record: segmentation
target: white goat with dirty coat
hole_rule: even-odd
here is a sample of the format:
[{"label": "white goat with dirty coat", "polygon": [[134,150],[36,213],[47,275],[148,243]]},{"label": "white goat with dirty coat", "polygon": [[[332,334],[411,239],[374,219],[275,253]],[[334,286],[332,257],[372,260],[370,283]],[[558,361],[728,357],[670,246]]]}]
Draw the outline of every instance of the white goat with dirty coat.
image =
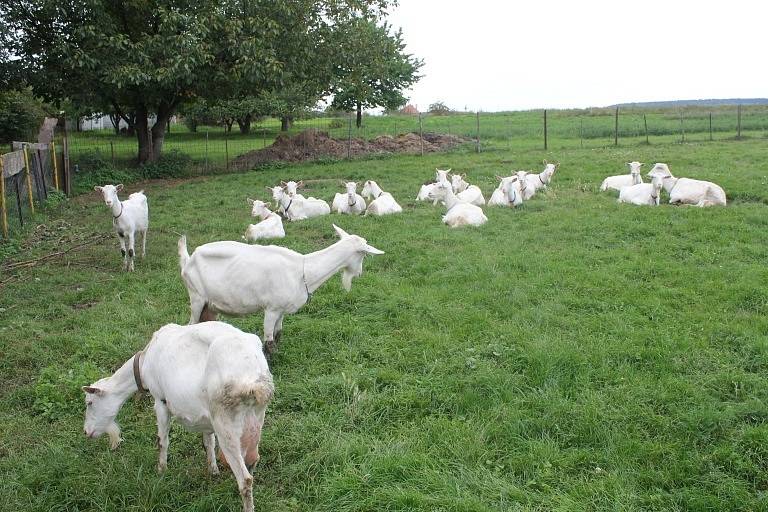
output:
[{"label": "white goat with dirty coat", "polygon": [[325,201],[311,197],[305,198],[299,194],[290,197],[280,186],[273,189],[273,197],[276,197],[279,204],[286,218],[292,222],[330,214],[330,207]]},{"label": "white goat with dirty coat", "polygon": [[529,172],[525,173],[526,186],[523,195],[523,199],[528,200],[540,189],[545,189],[551,182],[553,176],[560,164],[558,163],[548,163],[545,159],[544,163],[546,168],[539,174]]},{"label": "white goat with dirty coat", "polygon": [[383,191],[379,185],[374,180],[367,180],[361,192],[362,196],[367,199],[374,198],[367,207],[366,211],[366,215],[370,214],[380,216],[402,212],[402,207],[396,201],[392,195],[388,192]]},{"label": "white goat with dirty coat", "polygon": [[281,217],[275,213],[271,211],[263,201],[247,198],[247,202],[252,206],[252,216],[260,218],[262,220],[256,224],[249,224],[247,229],[243,238],[251,242],[255,242],[260,239],[285,238],[285,233]]},{"label": "white goat with dirty coat", "polygon": [[670,197],[669,203],[676,204],[685,204],[701,207],[716,206],[714,205],[726,206],[727,203],[725,191],[718,185],[708,181],[685,178],[675,178],[670,171],[668,165],[663,163],[658,163],[647,173],[648,177],[659,176],[663,179],[663,186]]},{"label": "white goat with dirty coat", "polygon": [[505,177],[495,176],[500,181],[499,186],[495,189],[487,204],[490,206],[517,207],[523,203],[523,194],[526,184],[525,180],[520,180],[518,175]]},{"label": "white goat with dirty coat", "polygon": [[148,207],[147,198],[142,191],[130,194],[128,199],[121,202],[117,193],[123,189],[123,184],[113,185],[95,186],[94,190],[100,192],[106,205],[110,209],[113,219],[113,225],[118,236],[124,261],[124,269],[128,271],[134,271],[135,241],[137,232],[142,234],[142,259],[146,253],[146,239],[148,228]]},{"label": "white goat with dirty coat", "polygon": [[658,206],[662,184],[662,177],[653,175],[651,183],[643,183],[627,186],[621,188],[619,194],[618,202],[623,203],[628,203],[638,205],[645,205]]},{"label": "white goat with dirty coat", "polygon": [[218,313],[239,316],[264,310],[264,339],[268,354],[274,353],[281,335],[283,316],[296,312],[309,301],[311,294],[336,273],[342,271],[342,285],[348,292],[351,288],[352,279],[362,274],[364,255],[379,255],[385,253],[368,244],[362,237],[351,235],[334,225],[340,240],[327,248],[304,255],[283,247],[250,245],[231,241],[213,242],[197,247],[190,257],[187,249],[185,236],[180,239],[178,245],[182,279],[189,293],[191,312],[190,324],[215,319]]},{"label": "white goat with dirty coat", "polygon": [[641,166],[645,164],[635,161],[626,163],[628,164],[630,170],[629,174],[610,176],[604,179],[600,187],[600,191],[613,190],[619,191],[622,187],[640,184],[643,183],[641,175]]},{"label": "white goat with dirty coat", "polygon": [[437,185],[432,193],[433,197],[444,201],[447,208],[446,214],[442,218],[443,222],[453,228],[467,225],[474,226],[479,226],[488,221],[481,208],[473,204],[461,201],[454,193],[450,183],[444,182]]},{"label": "white goat with dirty coat", "polygon": [[159,456],[157,468],[160,473],[166,471],[171,416],[177,419],[187,430],[202,433],[210,473],[218,474],[215,452],[216,440],[237,481],[245,512],[253,512],[251,469],[260,459],[258,449],[267,406],[274,392],[273,380],[258,337],[221,322],[208,322],[203,324],[187,326],[169,324],[156,331],[146,348],[132,357],[111,376],[84,387],[86,407],[84,430],[88,437],[95,438],[105,433],[109,435],[114,450],[120,442],[120,429],[115,419],[123,403],[137,392],[146,390],[152,395],[157,420]]},{"label": "white goat with dirty coat", "polygon": [[357,182],[348,182],[344,184],[346,190],[346,194],[336,193],[331,207],[332,211],[342,214],[362,214],[366,209],[366,203],[362,196],[356,193],[357,186]]}]

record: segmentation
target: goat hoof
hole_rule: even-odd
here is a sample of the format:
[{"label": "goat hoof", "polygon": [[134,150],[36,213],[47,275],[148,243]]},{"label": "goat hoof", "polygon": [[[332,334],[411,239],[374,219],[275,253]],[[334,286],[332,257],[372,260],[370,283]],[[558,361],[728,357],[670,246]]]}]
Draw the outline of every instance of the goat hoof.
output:
[{"label": "goat hoof", "polygon": [[157,472],[161,474],[165,472],[167,468],[167,464],[159,463],[157,465]]}]

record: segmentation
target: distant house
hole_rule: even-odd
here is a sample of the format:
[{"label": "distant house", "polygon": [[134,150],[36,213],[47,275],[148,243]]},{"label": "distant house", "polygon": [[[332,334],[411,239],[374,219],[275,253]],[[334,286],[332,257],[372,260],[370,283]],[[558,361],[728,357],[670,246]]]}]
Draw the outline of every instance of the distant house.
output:
[{"label": "distant house", "polygon": [[[80,119],[80,131],[102,130],[107,129],[113,130],[114,126],[109,116],[105,114],[95,114],[93,117]],[[119,128],[121,129],[128,128],[128,124],[121,118],[119,122]],[[156,116],[152,115],[148,119],[149,125],[150,127],[154,125]],[[176,116],[172,116],[171,120],[171,124],[176,124],[177,120]]]},{"label": "distant house", "polygon": [[419,111],[417,107],[411,104],[408,104],[400,110],[400,113],[403,114],[414,115],[418,115]]}]

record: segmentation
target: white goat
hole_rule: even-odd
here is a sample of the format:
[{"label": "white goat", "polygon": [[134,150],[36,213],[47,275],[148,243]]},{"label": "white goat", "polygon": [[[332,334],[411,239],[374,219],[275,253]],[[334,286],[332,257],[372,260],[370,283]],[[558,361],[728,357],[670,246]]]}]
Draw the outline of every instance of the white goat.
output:
[{"label": "white goat", "polygon": [[218,474],[215,453],[216,440],[238,483],[244,511],[253,512],[251,469],[260,458],[258,450],[266,409],[274,391],[273,380],[263,353],[261,339],[222,322],[208,322],[203,324],[187,326],[169,324],[156,331],[146,348],[133,356],[111,376],[84,387],[86,407],[84,430],[88,437],[95,438],[107,432],[113,450],[120,444],[120,429],[115,419],[123,403],[138,391],[146,390],[152,395],[157,419],[159,458],[157,468],[160,473],[166,470],[171,416],[176,418],[189,430],[202,433],[210,473]]},{"label": "white goat", "polygon": [[659,202],[660,192],[663,185],[661,176],[654,175],[651,183],[643,183],[622,187],[619,192],[619,197],[617,201],[620,203],[629,203],[637,205],[645,205],[658,206]]},{"label": "white goat", "polygon": [[488,202],[488,206],[495,206],[516,207],[523,203],[523,194],[526,184],[525,180],[520,180],[518,175],[506,177],[496,176],[500,181],[499,185],[494,191]]},{"label": "white goat", "polygon": [[281,217],[268,209],[266,203],[259,200],[255,200],[247,198],[248,203],[252,205],[252,217],[258,217],[262,220],[256,224],[249,224],[243,239],[253,242],[262,239],[281,238],[285,237],[285,233]]},{"label": "white goat", "polygon": [[466,174],[451,174],[451,182],[454,192],[458,194],[464,191],[469,187],[469,183],[465,181]]},{"label": "white goat", "polygon": [[142,259],[146,253],[146,240],[149,219],[147,198],[142,191],[130,194],[128,199],[120,202],[117,192],[123,189],[123,184],[114,185],[95,186],[93,189],[101,193],[105,203],[110,209],[113,219],[113,225],[118,236],[124,261],[124,269],[128,271],[134,271],[135,243],[136,232],[142,233]]},{"label": "white goat", "polygon": [[462,201],[479,206],[485,205],[485,201],[484,197],[480,188],[474,185],[469,185],[465,190],[456,194],[457,198]]},{"label": "white goat", "polygon": [[444,201],[447,208],[446,214],[442,218],[443,222],[453,228],[468,225],[475,226],[479,226],[488,221],[481,208],[473,204],[461,201],[454,193],[450,184],[446,182],[438,183],[433,192],[433,197],[437,198]]},{"label": "white goat", "polygon": [[289,181],[287,182],[281,181],[281,184],[290,198],[302,194],[298,194],[297,189],[303,186],[303,181],[296,182],[294,181]]},{"label": "white goat", "polygon": [[558,163],[549,163],[545,160],[544,162],[545,168],[542,172],[537,174],[531,173],[525,173],[524,179],[526,180],[526,184],[523,196],[524,201],[530,199],[539,189],[546,188],[560,164]]},{"label": "white goat", "polygon": [[280,186],[273,189],[273,197],[276,197],[279,205],[287,219],[293,221],[303,220],[314,217],[330,214],[330,207],[325,201],[311,197],[305,198],[299,194],[290,197]]},{"label": "white goat", "polygon": [[397,203],[392,194],[383,191],[376,182],[372,180],[366,181],[362,190],[362,196],[368,199],[374,198],[368,205],[366,211],[366,215],[370,214],[380,216],[390,214],[398,213],[402,212],[402,207]]},{"label": "white goat", "polygon": [[704,207],[718,205],[725,206],[727,203],[725,192],[719,185],[708,181],[685,178],[675,178],[671,173],[667,164],[662,163],[658,163],[646,174],[651,177],[660,176],[663,180],[663,186],[670,197],[669,203],[694,205],[700,207]]},{"label": "white goat", "polygon": [[[448,180],[448,175],[452,169],[441,170],[436,168],[435,183],[426,183],[422,185],[416,199],[418,201],[427,201],[431,197],[430,194],[436,185],[437,183],[446,182],[452,182]],[[437,204],[437,200],[433,200],[433,206]]]},{"label": "white goat", "polygon": [[310,300],[311,294],[336,273],[342,270],[342,285],[349,292],[352,279],[362,274],[363,257],[367,254],[379,255],[385,253],[369,245],[362,237],[351,235],[334,225],[340,240],[325,249],[304,255],[282,247],[249,245],[231,241],[212,242],[198,247],[190,257],[187,249],[185,236],[180,238],[178,245],[182,278],[189,292],[191,312],[190,324],[215,319],[217,313],[239,316],[264,310],[264,338],[268,354],[274,353],[281,335],[283,315],[294,313]]},{"label": "white goat", "polygon": [[613,190],[619,191],[623,187],[644,183],[641,176],[641,166],[645,164],[635,161],[626,163],[630,169],[630,174],[611,176],[604,179],[600,187],[600,191]]},{"label": "white goat", "polygon": [[360,195],[356,193],[357,183],[355,182],[345,182],[346,194],[336,193],[332,205],[332,211],[339,213],[360,214],[366,211],[366,202]]},{"label": "white goat", "polygon": [[439,169],[435,168],[436,174],[436,183],[439,183],[450,182],[448,175],[451,171],[452,170],[451,168],[444,170]]}]

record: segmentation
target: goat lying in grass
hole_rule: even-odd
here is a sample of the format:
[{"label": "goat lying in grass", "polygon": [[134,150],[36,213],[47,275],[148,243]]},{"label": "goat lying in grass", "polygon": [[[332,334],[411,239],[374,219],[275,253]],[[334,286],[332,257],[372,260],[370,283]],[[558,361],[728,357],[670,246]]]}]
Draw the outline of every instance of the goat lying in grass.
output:
[{"label": "goat lying in grass", "polygon": [[138,391],[148,391],[153,397],[157,421],[159,456],[157,468],[160,473],[166,470],[171,416],[189,430],[202,433],[210,473],[218,474],[215,452],[217,438],[225,460],[236,478],[245,512],[253,511],[251,467],[260,459],[258,449],[267,406],[274,392],[273,380],[263,353],[261,339],[222,322],[208,322],[198,325],[183,326],[169,324],[156,331],[146,348],[132,357],[111,376],[84,387],[86,407],[84,431],[92,439],[108,433],[113,450],[120,444],[120,429],[115,419],[123,403]]},{"label": "goat lying in grass", "polygon": [[247,198],[248,203],[252,205],[252,216],[260,218],[260,222],[256,224],[249,224],[247,229],[243,238],[251,242],[255,242],[261,239],[281,238],[285,237],[285,233],[281,217],[275,213],[269,210],[264,202]]},{"label": "goat lying in grass", "polygon": [[360,195],[356,193],[357,183],[355,182],[345,182],[346,192],[345,194],[336,193],[331,207],[332,211],[339,213],[354,214],[354,215],[361,214],[366,211],[366,202]]},{"label": "goat lying in grass", "polygon": [[[422,185],[416,199],[418,201],[425,201],[430,200],[430,195],[437,183],[449,182],[448,173],[450,173],[451,169],[442,170],[436,168],[436,177],[435,175],[436,182],[432,183],[426,183]],[[433,206],[437,204],[438,200],[433,200]]]},{"label": "goat lying in grass", "polygon": [[640,184],[643,183],[641,175],[641,169],[642,163],[635,161],[627,163],[630,169],[630,174],[611,176],[604,179],[600,187],[600,191],[613,190],[619,191],[622,187]]},{"label": "goat lying in grass", "polygon": [[123,184],[114,185],[95,186],[94,190],[100,192],[106,205],[110,209],[113,219],[113,225],[118,236],[124,261],[123,265],[125,270],[134,271],[135,239],[137,233],[142,233],[142,259],[146,253],[146,239],[148,228],[148,206],[147,199],[143,192],[143,190],[129,195],[129,199],[120,202],[117,192],[123,190]]},{"label": "goat lying in grass", "polygon": [[549,163],[544,159],[545,168],[542,172],[537,174],[533,173],[525,173],[524,179],[526,180],[525,192],[523,195],[523,200],[528,200],[540,189],[545,189],[550,183],[555,172],[559,167],[560,163]]},{"label": "goat lying in grass", "polygon": [[662,178],[659,176],[653,176],[651,184],[643,183],[622,187],[619,194],[618,202],[623,203],[629,203],[637,205],[644,205],[659,206],[659,201],[660,193],[662,186]]},{"label": "goat lying in grass", "polygon": [[468,225],[475,226],[479,226],[488,221],[481,208],[475,205],[461,201],[454,193],[451,185],[447,182],[442,183],[438,183],[432,193],[434,198],[444,201],[447,208],[446,214],[442,218],[443,222],[453,228]]},{"label": "goat lying in grass", "polygon": [[320,216],[330,214],[330,207],[325,201],[311,197],[305,199],[302,195],[297,194],[292,197],[284,190],[280,187],[273,187],[273,197],[276,198],[285,217],[292,222]]},{"label": "goat lying in grass", "polygon": [[646,174],[650,177],[659,176],[663,179],[663,186],[670,197],[669,203],[674,204],[686,204],[701,207],[705,207],[717,205],[726,206],[727,201],[725,191],[718,185],[708,181],[685,178],[675,178],[671,173],[667,164],[662,163],[658,163]]},{"label": "goat lying in grass", "polygon": [[218,313],[240,316],[264,310],[264,340],[268,354],[274,353],[281,335],[283,316],[297,312],[309,300],[312,293],[338,272],[342,271],[342,285],[349,292],[353,278],[361,275],[364,255],[379,255],[385,253],[368,244],[362,237],[351,235],[334,225],[340,240],[325,249],[304,255],[283,247],[250,245],[231,241],[214,242],[199,246],[190,256],[187,250],[186,237],[181,237],[178,244],[182,279],[189,293],[191,313],[190,324],[215,319]]},{"label": "goat lying in grass", "polygon": [[397,203],[392,194],[383,191],[376,182],[372,180],[366,181],[362,190],[362,196],[368,199],[373,198],[367,207],[366,211],[366,215],[370,214],[380,216],[402,212],[402,207]]},{"label": "goat lying in grass", "polygon": [[517,207],[523,203],[523,194],[524,190],[520,188],[526,186],[526,180],[521,181],[517,175],[506,177],[496,176],[500,181],[499,185],[494,191],[488,202],[488,206],[494,206]]}]

